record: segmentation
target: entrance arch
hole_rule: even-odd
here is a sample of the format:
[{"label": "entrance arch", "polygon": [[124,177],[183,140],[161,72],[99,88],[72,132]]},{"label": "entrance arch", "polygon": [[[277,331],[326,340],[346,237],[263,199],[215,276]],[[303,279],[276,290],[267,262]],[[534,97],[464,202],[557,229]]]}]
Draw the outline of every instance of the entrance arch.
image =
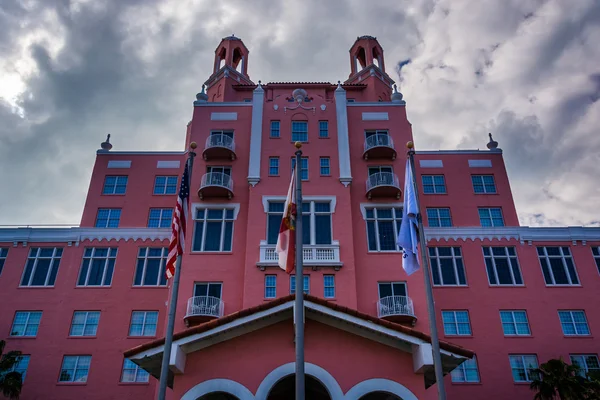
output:
[{"label": "entrance arch", "polygon": [[380,391],[376,391],[378,392],[372,392],[361,397],[359,400],[402,400],[402,399],[395,395]]},{"label": "entrance arch", "polygon": [[363,381],[351,388],[346,394],[345,398],[348,399],[373,400],[418,400],[418,398],[406,387],[394,381],[386,379],[382,379],[377,378]]},{"label": "entrance arch", "polygon": [[[295,373],[294,375],[290,375],[277,382],[271,389],[267,397],[267,400],[287,400],[295,398]],[[316,379],[309,375],[305,375],[305,398],[313,400],[332,400],[325,386]]]},{"label": "entrance arch", "polygon": [[235,381],[227,379],[214,379],[205,381],[193,387],[184,394],[180,400],[253,400],[254,398],[253,394],[243,385]]},{"label": "entrance arch", "polygon": [[223,392],[214,392],[209,394],[208,394],[201,396],[203,397],[198,398],[198,400],[240,400],[236,396]]}]

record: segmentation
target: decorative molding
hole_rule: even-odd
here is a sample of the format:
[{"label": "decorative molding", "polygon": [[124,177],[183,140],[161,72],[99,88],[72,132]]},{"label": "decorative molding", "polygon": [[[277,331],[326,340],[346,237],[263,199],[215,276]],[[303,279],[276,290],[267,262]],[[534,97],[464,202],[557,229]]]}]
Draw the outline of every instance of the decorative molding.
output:
[{"label": "decorative molding", "polygon": [[183,155],[187,152],[181,151],[112,151],[108,152],[104,151],[97,151],[97,155],[112,155],[110,156],[117,155]]},{"label": "decorative molding", "polygon": [[344,182],[351,182],[352,178],[350,158],[348,125],[347,106],[346,92],[338,82],[338,86],[334,93],[335,101],[337,126],[338,132],[338,152],[340,175],[339,180],[346,186],[348,185]]},{"label": "decorative molding", "polygon": [[235,121],[239,118],[237,112],[212,112],[211,115],[211,121]]},{"label": "decorative molding", "polygon": [[66,243],[71,246],[74,242],[77,247],[80,242],[98,240],[96,241],[125,240],[149,240],[153,241],[158,240],[162,241],[170,238],[170,228],[83,228],[79,227],[63,228],[32,228],[22,227],[20,228],[0,228],[0,242],[8,242],[14,245],[20,242],[25,246],[29,243]]},{"label": "decorative molding", "polygon": [[480,159],[478,160],[468,160],[468,163],[469,167],[474,168],[491,168],[492,166],[492,161],[488,159]]},{"label": "decorative molding", "polygon": [[254,186],[260,181],[261,147],[262,145],[262,129],[263,117],[264,97],[265,93],[259,80],[257,88],[253,91],[252,106],[250,141],[250,148],[248,174],[248,183]]},{"label": "decorative molding", "polygon": [[196,212],[195,211],[200,208],[211,209],[215,209],[234,208],[234,213],[233,220],[237,220],[240,208],[240,203],[213,203],[195,202],[191,204],[190,210],[191,212],[190,217],[192,221],[195,220],[195,216]]},{"label": "decorative molding", "polygon": [[353,101],[355,102],[347,103],[348,108],[349,107],[364,107],[368,106],[369,107],[396,107],[400,106],[404,107],[406,105],[406,101],[396,102],[359,102]]},{"label": "decorative molding", "polygon": [[205,395],[213,393],[226,393],[234,396],[240,400],[253,400],[255,398],[251,391],[241,384],[235,381],[227,379],[212,379],[200,383],[188,390],[181,398],[181,400],[196,400],[203,397]]},{"label": "decorative molding", "polygon": [[260,182],[260,178],[254,178],[248,177],[247,179],[249,184],[253,187],[254,187]]},{"label": "decorative molding", "polygon": [[469,150],[430,150],[416,151],[416,155],[425,154],[429,155],[450,154],[479,154],[477,155],[486,154],[502,154],[502,151],[498,151],[482,150],[477,150],[471,149]]},{"label": "decorative molding", "polygon": [[533,242],[554,241],[570,242],[581,241],[600,241],[600,228],[590,227],[533,227],[524,226],[520,227],[497,227],[493,228],[473,227],[426,228],[425,229],[425,235],[427,240],[464,240],[507,240],[516,239],[523,245],[526,241],[530,246]]},{"label": "decorative molding", "polygon": [[395,202],[393,203],[360,203],[360,207],[362,216],[365,221],[366,219],[366,209],[369,208],[391,208],[398,207],[402,208],[404,203],[400,202]]},{"label": "decorative molding", "polygon": [[[336,203],[337,203],[337,199],[335,195],[325,195],[317,196],[311,195],[302,196],[303,201],[329,201],[331,205],[331,214],[335,213]],[[278,195],[262,195],[262,201],[264,212],[267,213],[268,211],[268,203],[271,201],[278,201],[283,202],[286,200],[286,196]]]},{"label": "decorative molding", "polygon": [[162,168],[166,169],[171,168],[180,168],[180,161],[178,160],[174,160],[176,161],[157,161],[157,168],[162,169]]},{"label": "decorative molding", "polygon": [[342,184],[346,187],[347,187],[351,184],[352,180],[352,178],[344,178],[340,177],[339,179]]},{"label": "decorative molding", "polygon": [[419,160],[419,164],[420,168],[443,168],[443,161],[441,160]]},{"label": "decorative molding", "polygon": [[202,102],[194,101],[194,106],[197,107],[251,107],[253,103],[245,102]]},{"label": "decorative molding", "polygon": [[122,168],[127,169],[131,167],[131,163],[133,163],[129,160],[109,160],[108,163],[107,168]]},{"label": "decorative molding", "polygon": [[349,400],[358,399],[369,393],[376,392],[383,392],[395,395],[404,400],[418,400],[418,398],[407,388],[399,383],[391,380],[378,378],[373,378],[361,382],[352,387],[345,395],[345,399]]},{"label": "decorative molding", "polygon": [[365,121],[385,121],[389,120],[389,114],[386,112],[363,112],[362,115],[362,120]]}]

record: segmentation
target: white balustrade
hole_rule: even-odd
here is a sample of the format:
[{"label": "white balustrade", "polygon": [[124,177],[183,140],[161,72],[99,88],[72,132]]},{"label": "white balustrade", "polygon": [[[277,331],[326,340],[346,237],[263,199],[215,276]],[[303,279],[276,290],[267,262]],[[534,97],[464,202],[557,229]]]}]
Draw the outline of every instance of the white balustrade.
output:
[{"label": "white balustrade", "polygon": [[[331,244],[327,245],[303,245],[303,259],[304,265],[311,265],[326,266],[331,265],[336,266],[340,266],[339,242],[335,241]],[[277,265],[278,261],[278,255],[275,250],[276,245],[266,244],[263,242],[260,246],[260,265]]]},{"label": "white balustrade", "polygon": [[217,186],[225,188],[233,192],[233,180],[230,175],[228,175],[222,172],[210,172],[203,175],[201,182],[201,189],[205,187],[212,186]]},{"label": "white balustrade", "polygon": [[380,318],[392,316],[414,316],[414,310],[413,303],[412,299],[407,296],[388,296],[379,299],[377,303],[378,309],[378,317]]},{"label": "white balustrade", "polygon": [[186,317],[203,316],[213,317],[218,318],[223,316],[224,310],[224,304],[222,300],[218,298],[211,296],[195,296],[188,299]]},{"label": "white balustrade", "polygon": [[367,192],[377,187],[382,186],[390,186],[400,188],[398,177],[394,173],[390,172],[379,172],[370,175],[366,181],[366,188]]},{"label": "white balustrade", "polygon": [[379,147],[388,147],[394,149],[394,143],[392,138],[388,134],[378,133],[370,136],[365,139],[364,148],[365,152],[372,148]]},{"label": "white balustrade", "polygon": [[213,134],[208,137],[205,145],[205,149],[216,147],[220,147],[228,149],[235,152],[235,142],[233,138],[227,135],[221,133],[219,134]]}]

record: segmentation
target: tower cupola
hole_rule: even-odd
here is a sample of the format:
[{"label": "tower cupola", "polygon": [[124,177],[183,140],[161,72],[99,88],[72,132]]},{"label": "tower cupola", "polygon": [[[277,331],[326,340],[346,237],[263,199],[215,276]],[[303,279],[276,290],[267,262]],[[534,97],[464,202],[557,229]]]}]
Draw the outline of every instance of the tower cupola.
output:
[{"label": "tower cupola", "polygon": [[357,37],[357,38],[350,50],[351,68],[351,76],[372,65],[379,67],[384,73],[385,71],[383,49],[375,37],[368,35]]},{"label": "tower cupola", "polygon": [[215,60],[213,73],[217,73],[223,66],[228,66],[235,70],[248,79],[247,69],[248,57],[249,51],[240,38],[232,35],[222,39],[215,51]]}]

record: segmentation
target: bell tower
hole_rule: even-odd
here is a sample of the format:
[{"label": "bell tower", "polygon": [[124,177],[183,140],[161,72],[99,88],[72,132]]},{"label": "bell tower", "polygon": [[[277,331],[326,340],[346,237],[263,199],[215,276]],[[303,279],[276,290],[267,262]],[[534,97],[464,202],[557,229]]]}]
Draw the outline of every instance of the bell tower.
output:
[{"label": "bell tower", "polygon": [[367,35],[358,37],[350,49],[350,63],[351,69],[349,77],[345,82],[347,84],[361,84],[367,86],[365,92],[367,101],[390,101],[391,99],[393,80],[386,74],[385,69],[383,49],[375,37]]},{"label": "bell tower", "polygon": [[207,89],[208,101],[218,102],[229,101],[233,101],[236,97],[232,85],[241,84],[254,85],[247,72],[249,51],[241,39],[232,35],[222,39],[215,51],[215,55],[213,69],[213,73],[205,83]]},{"label": "bell tower", "polygon": [[357,38],[350,50],[351,68],[351,76],[371,65],[375,65],[385,73],[385,68],[383,54],[383,49],[375,37],[366,35]]}]

